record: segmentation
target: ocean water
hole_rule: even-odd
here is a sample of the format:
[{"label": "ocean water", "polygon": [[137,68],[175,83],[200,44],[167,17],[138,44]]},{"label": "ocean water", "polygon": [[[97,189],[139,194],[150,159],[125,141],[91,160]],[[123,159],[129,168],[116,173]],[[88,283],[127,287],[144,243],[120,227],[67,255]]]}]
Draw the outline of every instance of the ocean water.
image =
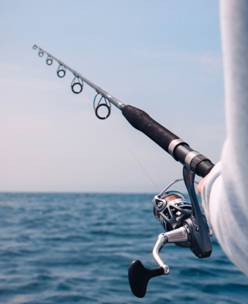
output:
[{"label": "ocean water", "polygon": [[147,303],[151,304],[170,303],[248,303],[248,279],[237,270],[227,259],[215,240],[213,253],[210,258],[201,260],[195,257],[189,249],[181,248],[171,245],[162,251],[162,255],[170,267],[172,273],[168,276],[162,276],[152,280],[145,298],[139,300],[133,296],[129,288],[127,276],[128,265],[134,259],[141,259],[147,267],[154,267],[151,251],[157,236],[161,231],[160,224],[153,219],[151,204],[152,195],[144,194],[69,194],[1,193],[0,198],[0,303],[11,304],[27,303],[31,304],[72,303]]}]

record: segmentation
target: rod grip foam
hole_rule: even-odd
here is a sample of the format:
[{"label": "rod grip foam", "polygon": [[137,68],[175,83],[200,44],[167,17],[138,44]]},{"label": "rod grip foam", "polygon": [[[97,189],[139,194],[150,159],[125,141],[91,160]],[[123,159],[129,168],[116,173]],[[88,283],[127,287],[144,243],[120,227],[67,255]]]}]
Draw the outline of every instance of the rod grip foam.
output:
[{"label": "rod grip foam", "polygon": [[[163,126],[156,121],[145,112],[142,110],[137,108],[130,105],[125,105],[122,109],[122,113],[123,115],[133,127],[145,134],[157,144],[164,150],[169,153],[168,149],[171,142],[179,137]],[[177,146],[174,151],[172,156],[178,161],[191,167],[192,170],[198,175],[203,177],[207,175],[213,167],[214,165],[210,160],[203,155],[199,154],[192,159],[190,164],[186,164],[186,157],[188,153],[194,151],[185,141],[183,143]]]}]

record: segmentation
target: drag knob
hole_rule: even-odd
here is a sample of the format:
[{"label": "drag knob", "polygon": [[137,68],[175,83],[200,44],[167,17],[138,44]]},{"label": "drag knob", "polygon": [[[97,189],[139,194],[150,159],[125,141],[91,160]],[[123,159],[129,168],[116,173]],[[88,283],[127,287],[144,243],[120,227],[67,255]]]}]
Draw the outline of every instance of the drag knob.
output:
[{"label": "drag knob", "polygon": [[129,281],[130,287],[134,295],[139,298],[143,298],[144,297],[146,293],[147,285],[150,279],[154,277],[159,276],[164,274],[164,270],[162,267],[154,269],[149,269],[145,268],[141,262],[142,261],[136,260],[129,265],[128,274]]}]

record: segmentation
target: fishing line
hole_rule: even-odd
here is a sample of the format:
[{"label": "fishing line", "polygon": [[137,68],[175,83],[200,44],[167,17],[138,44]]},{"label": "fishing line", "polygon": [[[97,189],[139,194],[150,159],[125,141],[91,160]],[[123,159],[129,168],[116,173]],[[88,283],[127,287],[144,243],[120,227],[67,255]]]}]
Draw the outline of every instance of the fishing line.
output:
[{"label": "fishing line", "polygon": [[160,186],[159,185],[157,181],[155,181],[155,180],[149,172],[149,171],[146,166],[145,166],[143,161],[140,159],[140,155],[137,155],[131,147],[131,145],[127,145],[129,146],[126,146],[126,150],[127,150],[129,154],[136,163],[141,171],[143,172],[149,182],[155,189],[159,189]]}]

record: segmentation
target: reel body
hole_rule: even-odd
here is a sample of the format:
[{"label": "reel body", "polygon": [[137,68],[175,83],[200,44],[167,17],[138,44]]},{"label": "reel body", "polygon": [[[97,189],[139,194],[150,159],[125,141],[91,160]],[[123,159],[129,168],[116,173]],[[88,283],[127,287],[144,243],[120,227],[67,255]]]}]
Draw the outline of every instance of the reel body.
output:
[{"label": "reel body", "polygon": [[177,191],[167,191],[170,187],[180,180],[177,180],[170,184],[153,199],[153,213],[162,225],[165,231],[159,235],[153,249],[152,253],[155,260],[159,267],[154,269],[146,269],[139,260],[134,261],[130,264],[128,274],[130,287],[134,295],[140,298],[145,297],[148,282],[151,278],[165,274],[170,274],[169,266],[164,262],[160,256],[161,249],[168,243],[174,243],[177,245],[190,248],[193,253],[199,258],[205,258],[210,256],[212,251],[212,247],[210,239],[209,230],[205,216],[202,214],[194,187],[194,173],[185,166],[183,168],[183,179],[191,202],[188,202],[183,194]]}]

